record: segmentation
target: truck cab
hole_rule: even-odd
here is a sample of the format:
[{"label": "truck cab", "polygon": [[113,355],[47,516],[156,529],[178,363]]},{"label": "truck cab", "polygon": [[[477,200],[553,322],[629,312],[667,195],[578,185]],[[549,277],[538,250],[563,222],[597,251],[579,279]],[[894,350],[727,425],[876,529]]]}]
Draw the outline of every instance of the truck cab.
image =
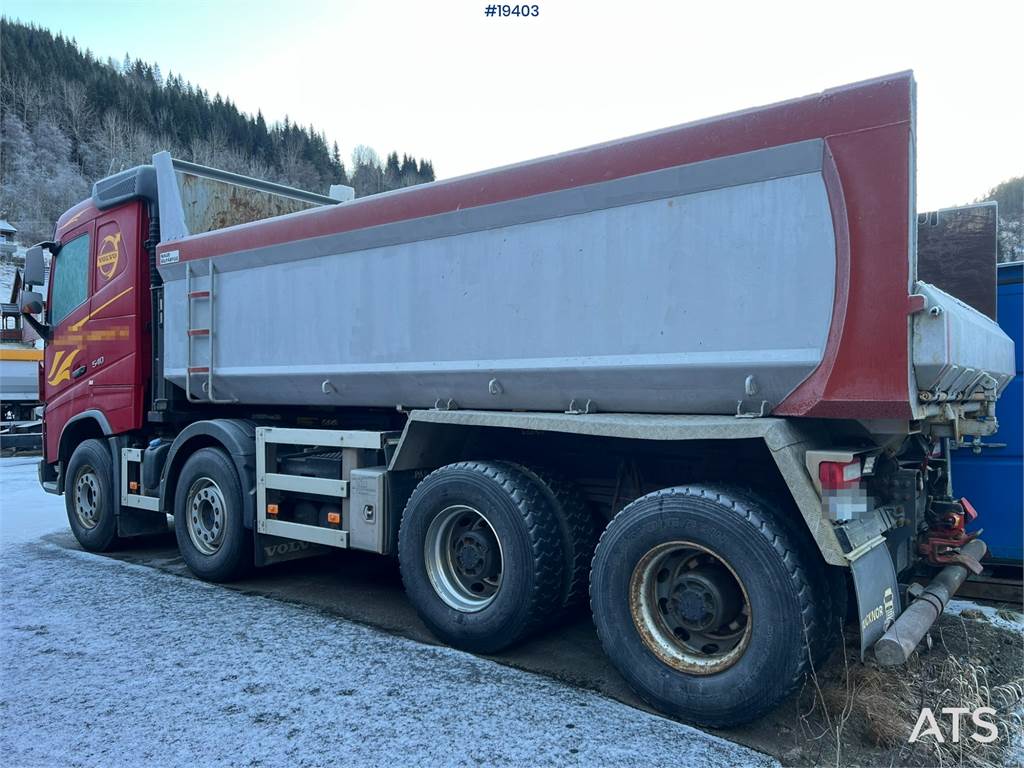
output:
[{"label": "truck cab", "polygon": [[104,434],[122,434],[143,427],[151,372],[149,269],[145,246],[149,223],[147,208],[142,200],[133,200],[102,211],[89,199],[72,208],[58,220],[52,249],[51,274],[46,305],[47,344],[41,374],[41,391],[46,404],[44,454],[49,463],[57,462],[78,433],[100,431]]}]

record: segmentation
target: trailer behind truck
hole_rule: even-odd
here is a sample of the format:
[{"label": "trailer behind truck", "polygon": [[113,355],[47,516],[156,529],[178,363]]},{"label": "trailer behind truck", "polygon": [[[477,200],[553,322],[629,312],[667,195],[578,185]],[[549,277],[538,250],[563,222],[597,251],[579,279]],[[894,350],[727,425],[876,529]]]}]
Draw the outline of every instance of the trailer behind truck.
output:
[{"label": "trailer behind truck", "polygon": [[[408,597],[431,630],[446,643],[475,652],[498,653],[588,603],[606,653],[639,694],[665,712],[706,725],[727,726],[757,717],[784,697],[833,649],[847,615],[850,583],[863,647],[891,665],[904,661],[985,546],[963,529],[975,510],[950,494],[948,445],[994,432],[996,400],[1014,373],[1012,343],[989,318],[916,276],[913,77],[902,73],[793,100],[446,181],[345,202],[185,163],[159,152],[151,163],[96,182],[92,195],[60,218],[53,239],[30,252],[26,280],[40,284],[43,249],[54,254],[49,296],[25,292],[21,304],[46,338],[43,487],[65,496],[70,526],[84,548],[103,552],[131,536],[163,529],[171,514],[183,559],[199,578],[225,582],[275,562],[349,548],[397,556]],[[943,569],[929,593],[908,606],[898,576],[923,558]]]}]

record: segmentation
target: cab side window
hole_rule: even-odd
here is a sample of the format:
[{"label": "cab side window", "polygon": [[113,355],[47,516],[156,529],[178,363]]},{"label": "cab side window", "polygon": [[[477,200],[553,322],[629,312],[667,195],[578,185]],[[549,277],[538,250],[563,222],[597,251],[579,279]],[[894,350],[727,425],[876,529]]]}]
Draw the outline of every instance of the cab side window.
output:
[{"label": "cab side window", "polygon": [[86,300],[88,293],[89,261],[89,236],[85,234],[63,245],[55,258],[52,278],[53,282],[50,306],[50,325],[55,326]]}]

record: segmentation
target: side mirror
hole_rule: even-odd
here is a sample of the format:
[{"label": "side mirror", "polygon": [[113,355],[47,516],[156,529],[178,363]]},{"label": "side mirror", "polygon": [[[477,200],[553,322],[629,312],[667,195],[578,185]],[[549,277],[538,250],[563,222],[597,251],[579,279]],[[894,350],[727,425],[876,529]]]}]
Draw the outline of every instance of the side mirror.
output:
[{"label": "side mirror", "polygon": [[25,257],[25,264],[23,272],[23,280],[24,284],[29,285],[39,286],[43,285],[45,278],[44,249],[42,245],[36,245],[27,249]]},{"label": "side mirror", "polygon": [[40,293],[26,290],[22,290],[19,299],[19,308],[24,319],[44,341],[49,341],[52,335],[50,327],[43,322],[38,320],[33,316],[44,314],[44,298]]},{"label": "side mirror", "polygon": [[23,314],[30,315],[41,315],[43,312],[43,298],[40,293],[32,291],[22,290],[20,297],[20,309]]}]

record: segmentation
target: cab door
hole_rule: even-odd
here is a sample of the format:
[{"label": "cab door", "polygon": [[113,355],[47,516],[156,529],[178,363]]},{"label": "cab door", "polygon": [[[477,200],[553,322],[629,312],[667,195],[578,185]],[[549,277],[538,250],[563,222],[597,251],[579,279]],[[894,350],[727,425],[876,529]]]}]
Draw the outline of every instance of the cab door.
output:
[{"label": "cab door", "polygon": [[51,264],[46,318],[52,333],[50,341],[46,345],[43,366],[43,396],[46,403],[47,438],[46,454],[51,461],[57,456],[57,446],[63,426],[70,418],[88,407],[88,363],[86,343],[82,325],[87,321],[90,310],[90,284],[94,237],[94,223],[89,221],[62,234],[60,247]]},{"label": "cab door", "polygon": [[88,387],[89,407],[104,412],[115,434],[135,429],[142,425],[145,386],[148,370],[150,338],[145,326],[148,321],[148,286],[148,263],[144,263],[141,234],[144,230],[143,207],[136,202],[101,212],[95,220],[95,255],[92,267],[92,292],[90,316],[85,328],[88,354]]}]

